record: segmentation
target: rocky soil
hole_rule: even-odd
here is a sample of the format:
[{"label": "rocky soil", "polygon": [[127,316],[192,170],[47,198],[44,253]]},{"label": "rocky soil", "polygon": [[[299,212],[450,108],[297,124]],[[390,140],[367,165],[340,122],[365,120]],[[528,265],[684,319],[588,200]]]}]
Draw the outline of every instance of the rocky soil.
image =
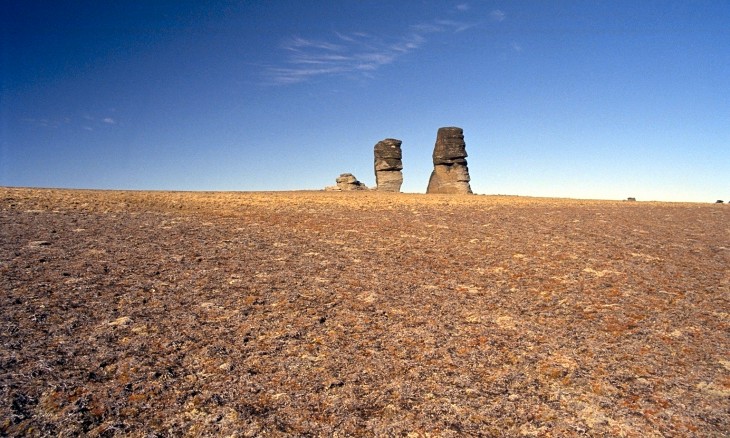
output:
[{"label": "rocky soil", "polygon": [[0,188],[0,435],[17,436],[505,436],[718,437],[730,435],[730,205],[589,201],[481,196],[414,195],[368,192],[204,193],[73,191]]}]

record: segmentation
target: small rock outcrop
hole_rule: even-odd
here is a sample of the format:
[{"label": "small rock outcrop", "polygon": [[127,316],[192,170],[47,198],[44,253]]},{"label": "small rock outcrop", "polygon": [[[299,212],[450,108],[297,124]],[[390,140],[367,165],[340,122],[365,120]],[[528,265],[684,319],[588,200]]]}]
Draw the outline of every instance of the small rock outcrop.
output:
[{"label": "small rock outcrop", "polygon": [[431,175],[426,193],[445,194],[473,194],[469,184],[470,178],[467,165],[463,129],[456,127],[443,127],[438,130],[436,142],[433,154],[434,169]]},{"label": "small rock outcrop", "polygon": [[350,173],[344,173],[336,178],[336,186],[329,186],[325,188],[325,190],[332,191],[343,191],[364,190],[368,190],[367,186],[359,181],[358,181],[356,177]]},{"label": "small rock outcrop", "polygon": [[390,192],[399,192],[403,181],[402,171],[403,167],[402,162],[402,152],[401,147],[402,141],[397,139],[388,138],[377,143],[374,148],[374,165],[376,181],[376,190]]}]

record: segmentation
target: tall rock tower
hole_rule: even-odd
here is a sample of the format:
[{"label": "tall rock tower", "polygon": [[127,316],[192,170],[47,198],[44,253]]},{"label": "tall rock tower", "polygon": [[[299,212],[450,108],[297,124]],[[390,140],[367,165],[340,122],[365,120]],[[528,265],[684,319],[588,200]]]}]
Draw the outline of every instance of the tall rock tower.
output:
[{"label": "tall rock tower", "polygon": [[434,169],[431,175],[426,193],[449,194],[473,194],[469,184],[470,178],[467,165],[463,129],[456,127],[443,127],[438,130],[436,142],[433,154]]},{"label": "tall rock tower", "polygon": [[374,166],[377,186],[376,190],[390,192],[399,192],[403,181],[402,171],[403,167],[402,162],[401,140],[389,138],[377,143],[374,148]]}]

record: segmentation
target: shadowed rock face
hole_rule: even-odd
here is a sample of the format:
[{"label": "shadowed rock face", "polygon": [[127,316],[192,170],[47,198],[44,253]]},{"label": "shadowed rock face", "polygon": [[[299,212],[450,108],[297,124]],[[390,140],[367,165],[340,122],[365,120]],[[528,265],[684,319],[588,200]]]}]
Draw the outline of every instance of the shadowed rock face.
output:
[{"label": "shadowed rock face", "polygon": [[470,179],[467,164],[464,138],[462,129],[457,127],[443,127],[438,130],[436,143],[433,154],[434,169],[431,175],[426,193],[457,194],[471,194]]},{"label": "shadowed rock face", "polygon": [[402,172],[402,154],[401,147],[402,141],[390,138],[381,141],[376,144],[374,148],[374,165],[377,189],[378,191],[399,192],[403,181]]}]

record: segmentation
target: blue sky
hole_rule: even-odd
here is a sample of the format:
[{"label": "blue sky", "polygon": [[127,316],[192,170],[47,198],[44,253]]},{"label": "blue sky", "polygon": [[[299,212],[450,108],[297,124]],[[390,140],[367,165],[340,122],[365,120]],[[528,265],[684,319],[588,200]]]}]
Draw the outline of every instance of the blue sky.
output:
[{"label": "blue sky", "polygon": [[404,191],[424,193],[432,167],[431,155],[439,126],[463,127],[475,193],[584,198],[713,202],[730,196],[730,2],[724,1],[368,1],[129,1],[109,2],[87,1],[44,2],[0,0],[0,186],[189,190],[279,190],[324,188],[343,172],[352,172],[368,186],[374,186],[373,146],[389,136],[403,140]]}]

